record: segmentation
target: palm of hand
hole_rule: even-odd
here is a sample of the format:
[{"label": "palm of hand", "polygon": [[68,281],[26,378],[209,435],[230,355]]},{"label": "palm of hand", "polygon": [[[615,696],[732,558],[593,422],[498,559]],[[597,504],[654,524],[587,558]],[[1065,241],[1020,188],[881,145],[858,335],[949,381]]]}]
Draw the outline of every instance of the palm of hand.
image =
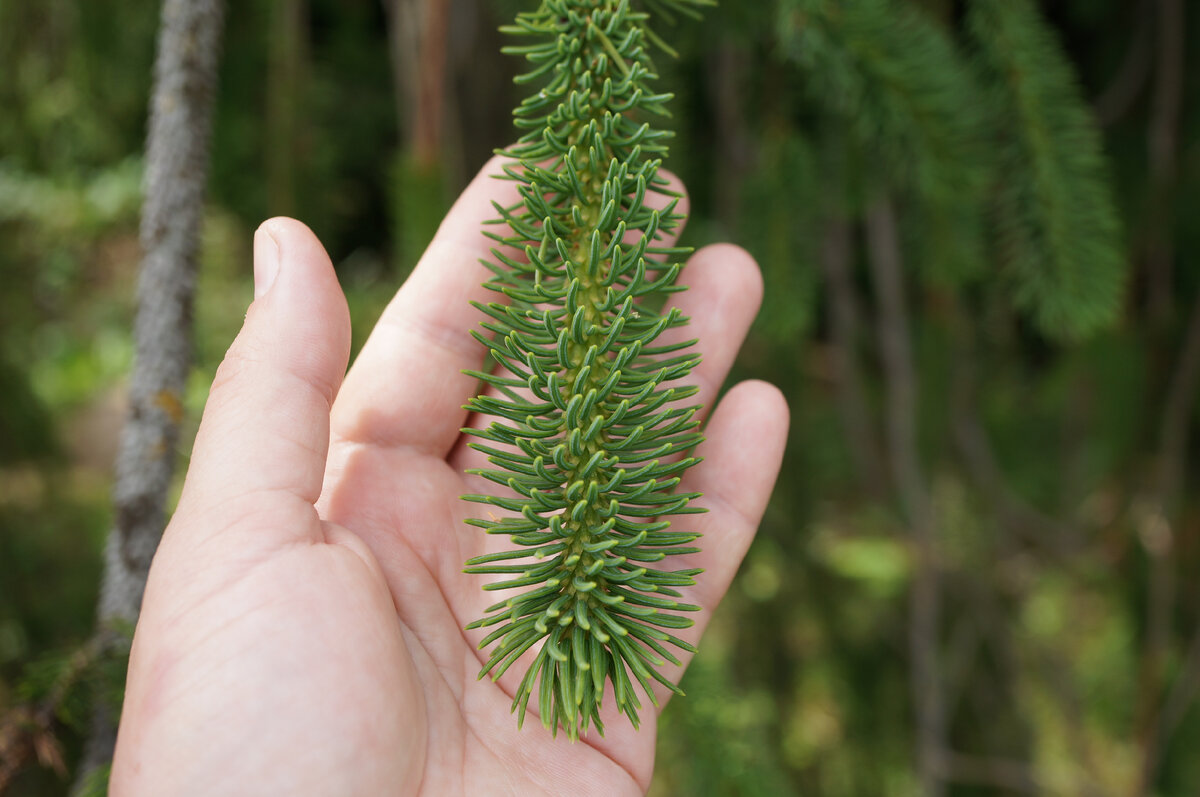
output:
[{"label": "palm of hand", "polygon": [[[214,385],[180,505],[155,559],[135,642],[112,786],[113,793],[219,793],[492,795],[497,794],[635,794],[645,791],[653,769],[655,712],[648,704],[637,732],[607,704],[605,737],[592,733],[577,745],[550,735],[533,716],[519,732],[509,708],[521,661],[499,683],[478,679],[480,633],[461,630],[490,602],[478,578],[461,574],[464,560],[502,542],[462,523],[472,510],[458,496],[482,490],[461,474],[478,463],[458,432],[468,420],[459,408],[475,386],[460,370],[477,366],[481,353],[462,332],[477,320],[466,300],[485,298],[474,262],[488,251],[478,229],[497,193],[488,165],[458,202],[420,265],[395,299],[338,391],[349,342],[345,306],[326,256],[310,233],[294,222],[269,222],[283,262],[278,280],[254,306]],[[699,517],[705,551],[688,564],[708,571],[687,598],[704,608],[684,637],[697,641],[753,535],[781,456],[787,412],[777,391],[756,382],[732,389],[710,423],[701,464],[681,489],[704,491],[712,513]],[[713,247],[694,256],[684,305],[705,308],[704,323],[692,328],[708,358],[696,376],[706,405],[711,405],[762,293],[752,260],[731,247]]]}]

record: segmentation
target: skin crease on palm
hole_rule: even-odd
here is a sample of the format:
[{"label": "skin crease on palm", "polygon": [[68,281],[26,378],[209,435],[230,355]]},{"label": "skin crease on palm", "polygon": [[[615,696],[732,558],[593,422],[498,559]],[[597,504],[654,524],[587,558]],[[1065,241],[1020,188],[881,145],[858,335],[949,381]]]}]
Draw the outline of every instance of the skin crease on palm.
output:
[{"label": "skin crease on palm", "polygon": [[[462,574],[464,560],[508,543],[463,523],[481,510],[458,496],[489,489],[462,474],[482,457],[465,446],[461,426],[485,423],[460,409],[477,385],[460,371],[481,366],[484,350],[467,333],[481,318],[468,300],[494,301],[498,295],[481,288],[489,242],[479,230],[494,214],[492,199],[507,203],[515,196],[512,184],[492,179],[500,163],[493,159],[458,199],[414,273],[390,303],[348,375],[349,315],[329,259],[314,235],[298,221],[272,218],[255,235],[256,299],[212,386],[179,505],[154,560],[133,647],[110,789],[113,795],[634,795],[646,792],[653,772],[657,710],[644,698],[640,731],[615,711],[610,691],[604,703],[605,737],[591,731],[577,743],[551,736],[536,717],[536,695],[522,731],[510,711],[511,696],[526,662],[518,662],[498,683],[476,677],[486,654],[475,647],[486,631],[463,631],[497,597],[480,589],[486,578]],[[753,537],[777,474],[787,432],[787,405],[777,388],[751,380],[730,389],[707,422],[702,463],[691,469],[679,489],[705,493],[697,503],[711,511],[683,520],[702,533],[702,553],[672,558],[671,566],[706,569],[683,599],[703,607],[682,637],[696,644]],[[753,260],[737,246],[715,245],[695,253],[681,276],[690,289],[674,298],[693,323],[679,334],[697,338],[705,359],[690,378],[710,408],[762,299],[761,277]],[[678,681],[682,668],[663,669]]]}]

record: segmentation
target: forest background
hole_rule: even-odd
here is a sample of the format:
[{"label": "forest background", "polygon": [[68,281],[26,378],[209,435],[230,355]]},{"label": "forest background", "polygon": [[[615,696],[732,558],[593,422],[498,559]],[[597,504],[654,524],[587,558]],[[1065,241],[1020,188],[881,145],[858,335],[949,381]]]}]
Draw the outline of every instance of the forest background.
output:
[{"label": "forest background", "polygon": [[[762,263],[767,301],[735,372],[781,385],[794,417],[784,471],[763,528],[661,727],[654,795],[1190,795],[1200,784],[1200,477],[1195,462],[1200,332],[1200,182],[1200,8],[1181,0],[727,0],[696,21],[661,28],[680,54],[658,57],[663,87],[677,93],[671,168],[686,180],[694,209],[685,242],[739,241]],[[112,471],[132,360],[143,154],[159,0],[0,0],[0,794],[47,795],[67,792],[97,703],[113,699],[121,669],[90,657],[105,535],[112,524]],[[183,463],[212,375],[250,300],[250,235],[261,219],[283,213],[307,221],[328,247],[350,300],[356,348],[431,236],[447,205],[498,144],[511,140],[517,58],[501,55],[497,26],[530,3],[503,0],[250,0],[226,7],[194,323],[197,349],[184,404]]]}]

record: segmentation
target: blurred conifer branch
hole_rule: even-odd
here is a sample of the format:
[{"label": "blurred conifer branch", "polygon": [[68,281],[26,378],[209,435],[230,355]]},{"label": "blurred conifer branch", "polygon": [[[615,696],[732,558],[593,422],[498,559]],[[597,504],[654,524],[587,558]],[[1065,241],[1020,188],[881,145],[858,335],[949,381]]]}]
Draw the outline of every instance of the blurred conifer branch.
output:
[{"label": "blurred conifer branch", "polygon": [[[59,736],[63,727],[84,733],[98,705],[114,714],[119,711],[132,627],[113,628],[107,638],[97,636],[68,654],[50,656],[27,667],[23,681],[18,686],[20,701],[0,715],[0,794],[4,794],[8,787],[25,768],[34,765],[51,769],[65,779],[68,773]],[[107,780],[102,766],[82,780],[80,794],[105,793]]]},{"label": "blurred conifer branch", "polygon": [[981,0],[970,4],[968,22],[982,59],[987,89],[995,103],[997,123],[994,142],[1004,180],[998,185],[995,204],[996,238],[1003,265],[1013,285],[1017,306],[1030,314],[1042,332],[1054,338],[1078,339],[1112,323],[1120,310],[1127,265],[1096,123],[1083,99],[1074,73],[1038,10],[1027,0]]}]

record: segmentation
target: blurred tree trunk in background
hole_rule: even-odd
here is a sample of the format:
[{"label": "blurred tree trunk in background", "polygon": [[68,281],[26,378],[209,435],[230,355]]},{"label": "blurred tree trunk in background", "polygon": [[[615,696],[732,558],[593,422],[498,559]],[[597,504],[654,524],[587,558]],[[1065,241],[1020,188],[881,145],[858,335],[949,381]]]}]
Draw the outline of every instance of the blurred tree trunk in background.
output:
[{"label": "blurred tree trunk in background", "polygon": [[[193,300],[205,193],[223,11],[221,0],[164,0],[146,145],[145,190],[140,236],[143,252],[135,333],[135,362],[129,388],[130,405],[117,456],[114,492],[114,524],[108,539],[98,613],[98,635],[113,647],[125,641],[137,619],[150,563],[165,525],[165,499],[173,477],[186,380],[191,365]],[[97,705],[78,783],[111,760],[117,720],[108,706]]]},{"label": "blurred tree trunk in background", "polygon": [[433,168],[440,162],[443,132],[449,0],[384,0],[389,26],[389,35],[398,123],[405,149],[409,151],[415,166],[419,168]]},{"label": "blurred tree trunk in background", "polygon": [[271,0],[267,47],[269,61],[266,97],[266,170],[268,214],[293,216],[296,212],[296,173],[303,160],[302,134],[303,124],[302,103],[307,73],[308,51],[308,10],[306,0]]},{"label": "blurred tree trunk in background", "polygon": [[414,265],[440,222],[448,194],[444,170],[444,133],[446,117],[447,61],[449,18],[449,0],[383,0],[388,19],[390,52],[400,144],[392,172],[393,230],[400,267],[404,273]]}]

